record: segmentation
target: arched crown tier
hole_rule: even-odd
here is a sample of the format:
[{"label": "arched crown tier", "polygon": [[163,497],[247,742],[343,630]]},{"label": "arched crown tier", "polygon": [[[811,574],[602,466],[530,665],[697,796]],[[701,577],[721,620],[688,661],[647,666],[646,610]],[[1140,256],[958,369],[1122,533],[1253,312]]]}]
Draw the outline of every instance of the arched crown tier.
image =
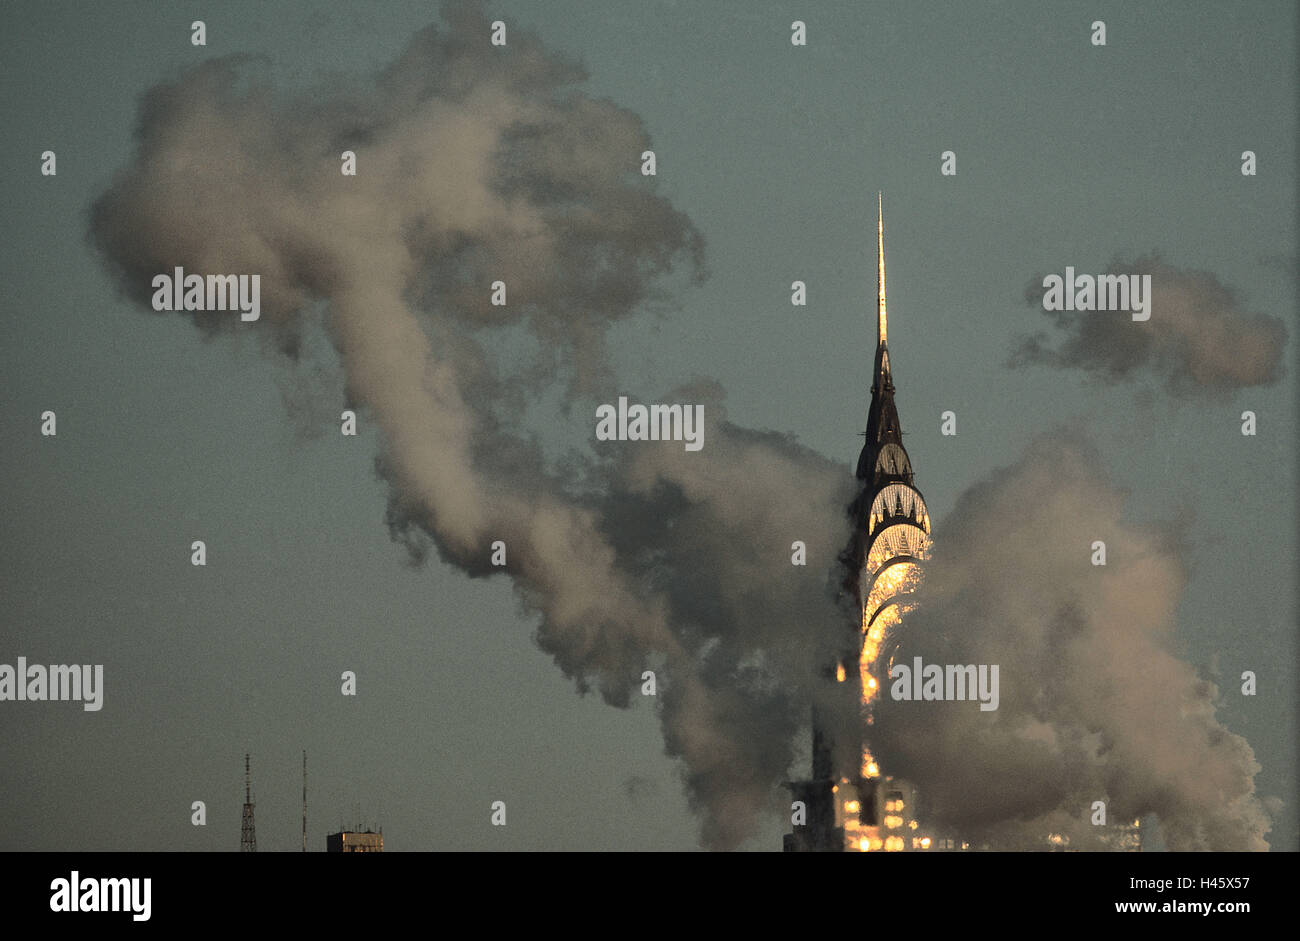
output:
[{"label": "arched crown tier", "polygon": [[868,518],[867,526],[869,535],[888,521],[911,521],[928,534],[931,530],[928,512],[921,494],[915,488],[903,483],[890,483],[883,487],[873,499]]},{"label": "arched crown tier", "polygon": [[929,534],[921,528],[911,523],[897,523],[881,530],[872,537],[865,563],[865,580],[870,580],[889,560],[901,557],[907,557],[922,560],[927,558],[931,542]]},{"label": "arched crown tier", "polygon": [[874,577],[863,605],[863,622],[869,625],[876,613],[887,603],[901,595],[908,595],[913,593],[920,587],[924,573],[919,563],[911,559],[898,559],[884,566]]},{"label": "arched crown tier", "polygon": [[874,472],[878,475],[910,478],[913,473],[909,457],[902,446],[892,442],[888,442],[881,447],[875,461]]}]

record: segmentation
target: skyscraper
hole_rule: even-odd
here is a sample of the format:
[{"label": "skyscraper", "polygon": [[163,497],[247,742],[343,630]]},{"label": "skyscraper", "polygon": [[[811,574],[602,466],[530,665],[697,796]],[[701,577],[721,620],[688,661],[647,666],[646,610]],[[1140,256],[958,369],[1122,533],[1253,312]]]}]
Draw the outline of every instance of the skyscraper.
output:
[{"label": "skyscraper", "polygon": [[[869,706],[883,685],[877,665],[888,665],[902,619],[916,604],[909,598],[921,583],[921,564],[930,549],[930,519],[921,493],[916,489],[910,459],[903,444],[887,343],[887,314],[883,241],[883,200],[878,196],[878,277],[877,338],[866,439],[857,463],[858,494],[848,509],[853,535],[841,558],[845,571],[844,590],[860,610],[861,620],[856,642],[834,667],[835,680],[856,694],[864,724],[870,723]],[[903,849],[911,845],[906,826],[914,814],[912,791],[902,782],[884,780],[865,740],[837,741],[814,714],[812,779],[791,785],[795,800],[803,802],[807,819],[800,825],[796,807],[794,832],[785,837],[786,851]]]}]

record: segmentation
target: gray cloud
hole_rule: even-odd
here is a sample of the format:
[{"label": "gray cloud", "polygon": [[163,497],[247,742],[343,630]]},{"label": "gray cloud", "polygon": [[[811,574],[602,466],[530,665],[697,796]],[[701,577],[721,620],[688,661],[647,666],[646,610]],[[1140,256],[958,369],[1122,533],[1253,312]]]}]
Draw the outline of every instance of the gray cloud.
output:
[{"label": "gray cloud", "polygon": [[[1280,318],[1243,310],[1236,295],[1209,272],[1181,269],[1166,264],[1157,256],[1149,254],[1129,264],[1114,261],[1106,273],[1151,275],[1152,304],[1150,321],[1135,322],[1127,312],[1043,311],[1055,327],[1054,339],[1042,332],[1022,339],[1011,357],[1010,366],[1038,364],[1082,370],[1103,381],[1129,381],[1150,375],[1160,381],[1172,395],[1183,397],[1227,392],[1238,388],[1271,384],[1283,375],[1282,353],[1288,333]],[[1025,289],[1026,303],[1040,308],[1044,294],[1041,277],[1034,278]]]},{"label": "gray cloud", "polygon": [[[655,284],[674,272],[702,277],[703,242],[695,228],[637,170],[650,138],[636,115],[581,92],[582,72],[515,27],[505,49],[490,46],[488,20],[471,4],[445,7],[448,29],[425,29],[364,91],[279,95],[261,77],[262,62],[234,56],[207,63],[144,95],[134,158],[92,207],[90,233],[126,296],[147,305],[152,275],[171,271],[260,273],[263,320],[250,326],[229,313],[184,313],[209,336],[252,332],[274,356],[303,365],[307,379],[285,383],[286,401],[311,400],[328,372],[308,352],[313,326],[321,321],[342,367],[348,402],[365,411],[381,431],[377,471],[390,484],[389,527],[418,560],[430,552],[473,576],[502,575],[489,564],[493,540],[507,543],[508,575],[525,610],[538,618],[537,643],[582,690],[597,689],[610,704],[627,705],[647,667],[659,669],[658,702],[668,754],[679,757],[707,846],[734,847],[773,806],[807,703],[819,630],[836,621],[824,580],[790,564],[790,544],[805,539],[811,560],[829,563],[844,535],[848,474],[786,437],[728,424],[720,389],[707,381],[662,400],[705,404],[705,450],[686,454],[681,443],[611,444],[552,462],[519,418],[528,390],[561,381],[570,420],[594,428],[592,403],[617,397],[603,349],[607,328],[662,291]],[[510,330],[528,331],[533,356],[503,356],[497,347]],[[339,153],[356,151],[358,176],[341,176]],[[507,282],[508,306],[489,304],[489,284]]]},{"label": "gray cloud", "polygon": [[[1169,849],[1257,850],[1267,848],[1268,815],[1254,792],[1255,758],[1247,741],[1225,729],[1215,716],[1218,689],[1175,655],[1174,632],[1179,601],[1189,576],[1181,524],[1135,522],[1125,513],[1124,492],[1109,479],[1095,450],[1076,433],[1059,432],[1036,440],[1020,461],[967,490],[935,533],[935,558],[927,567],[924,603],[902,627],[901,662],[1000,664],[1000,706],[990,713],[969,702],[895,702],[883,695],[875,728],[881,766],[916,781],[929,809],[952,826],[1005,847],[1041,848],[1049,832],[1065,833],[1075,848],[1097,847],[1100,831],[1089,823],[1092,801],[1104,800],[1112,823],[1156,813]],[[1091,565],[1092,541],[1106,542],[1107,565]]]}]

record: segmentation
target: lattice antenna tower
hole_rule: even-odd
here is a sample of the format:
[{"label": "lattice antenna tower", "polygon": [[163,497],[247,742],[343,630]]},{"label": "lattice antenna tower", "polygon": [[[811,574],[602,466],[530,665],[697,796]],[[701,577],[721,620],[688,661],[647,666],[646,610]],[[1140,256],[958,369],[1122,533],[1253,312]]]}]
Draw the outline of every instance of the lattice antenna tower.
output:
[{"label": "lattice antenna tower", "polygon": [[249,756],[246,752],[245,761],[246,793],[246,800],[243,807],[240,852],[256,852],[256,844],[254,818],[254,805],[251,800],[251,780],[249,764]]}]

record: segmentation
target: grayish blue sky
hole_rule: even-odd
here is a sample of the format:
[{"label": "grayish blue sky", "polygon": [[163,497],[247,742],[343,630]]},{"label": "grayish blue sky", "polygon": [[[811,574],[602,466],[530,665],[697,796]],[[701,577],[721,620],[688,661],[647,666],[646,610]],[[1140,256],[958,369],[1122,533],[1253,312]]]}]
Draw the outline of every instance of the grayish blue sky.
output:
[{"label": "grayish blue sky", "polygon": [[[1270,842],[1296,849],[1296,10],[1294,4],[578,3],[491,3],[489,11],[586,65],[588,91],[641,115],[658,156],[659,188],[704,234],[710,278],[700,286],[669,280],[673,303],[615,327],[609,344],[621,387],[647,400],[699,375],[721,382],[732,422],[787,432],[851,470],[865,416],[871,359],[875,191],[885,191],[891,353],[908,448],[933,517],[941,520],[968,485],[1017,458],[1033,435],[1061,424],[1082,424],[1129,493],[1130,520],[1163,520],[1190,509],[1193,572],[1180,612],[1177,652],[1220,682],[1222,721],[1250,742],[1261,765],[1257,791],[1286,800]],[[300,750],[310,753],[312,842],[354,815],[383,825],[389,849],[694,848],[697,828],[647,705],[617,710],[576,692],[536,645],[505,580],[472,581],[434,561],[414,569],[384,528],[385,486],[373,476],[374,436],[339,437],[329,402],[313,437],[285,412],[285,369],[228,339],[205,343],[191,326],[122,300],[86,240],[88,206],[129,159],[140,93],[200,60],[242,51],[265,56],[284,85],[345,84],[389,62],[437,13],[433,4],[263,3],[18,3],[0,10],[0,79],[5,90],[3,309],[0,344],[0,662],[103,662],[106,707],[95,715],[70,704],[0,703],[0,786],[8,819],[0,849],[236,849],[244,751],[251,751],[260,848],[297,849]],[[1152,379],[1106,384],[1045,367],[1005,368],[1018,337],[1046,325],[1024,296],[1031,278],[1072,265],[1092,273],[1154,251],[1176,268],[1207,270],[1237,293],[1242,309],[1284,319],[1289,333],[1281,382],[1188,401],[1174,400]],[[592,421],[549,413],[538,420],[551,441],[584,441]],[[779,814],[746,846],[774,850],[787,821]],[[509,827],[488,826],[488,804],[508,801]],[[360,696],[340,697],[338,674],[357,670]],[[1259,696],[1237,696],[1238,675],[1258,671]],[[57,439],[38,435],[42,410],[58,411]],[[808,21],[808,47],[790,46],[790,20]],[[190,540],[208,542],[208,567],[189,565]],[[809,306],[790,307],[791,280],[808,282]],[[940,437],[939,414],[958,411],[959,435]],[[189,23],[206,20],[208,47],[191,47]],[[57,151],[58,177],[39,175],[39,154]],[[1258,412],[1258,437],[1239,434],[1244,408]],[[190,826],[191,801],[207,801],[207,828]],[[941,151],[957,152],[958,176],[939,176]],[[1240,175],[1242,150],[1257,152],[1259,175]],[[1089,23],[1107,22],[1107,46],[1089,44]]]}]

